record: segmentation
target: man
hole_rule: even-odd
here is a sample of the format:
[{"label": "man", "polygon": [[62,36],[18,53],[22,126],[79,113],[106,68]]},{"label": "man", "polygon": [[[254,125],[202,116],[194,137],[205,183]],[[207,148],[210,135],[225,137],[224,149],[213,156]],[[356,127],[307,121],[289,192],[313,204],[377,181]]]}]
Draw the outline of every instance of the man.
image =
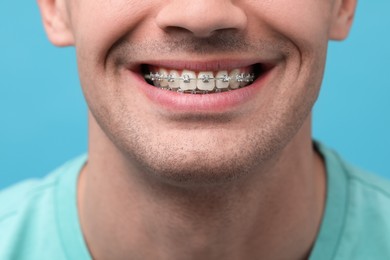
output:
[{"label": "man", "polygon": [[390,259],[390,198],[389,183],[353,168],[321,144],[311,141],[311,109],[318,95],[322,79],[328,40],[344,40],[350,29],[357,0],[236,1],[208,0],[191,1],[123,0],[110,1],[38,0],[48,37],[57,46],[76,46],[81,84],[89,107],[89,154],[68,163],[41,181],[26,182],[4,191],[0,197],[0,259],[320,259]]}]

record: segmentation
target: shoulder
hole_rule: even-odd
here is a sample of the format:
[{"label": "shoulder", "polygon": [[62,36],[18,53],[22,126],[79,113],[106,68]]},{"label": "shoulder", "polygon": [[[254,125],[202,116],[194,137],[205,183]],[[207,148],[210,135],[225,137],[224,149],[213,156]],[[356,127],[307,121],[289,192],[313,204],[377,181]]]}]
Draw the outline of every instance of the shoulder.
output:
[{"label": "shoulder", "polygon": [[[53,224],[55,222],[54,201],[54,192],[57,179],[55,175],[51,175],[43,179],[27,180],[21,183],[15,185],[5,190],[0,193],[0,259],[23,259],[27,254],[32,256],[36,254],[38,250],[42,250],[46,246],[51,244],[56,238],[56,231]],[[46,235],[50,233],[50,238],[44,235],[44,231]]]},{"label": "shoulder", "polygon": [[[342,238],[339,249],[340,259],[346,254],[356,259],[390,259],[390,181],[379,176],[356,168],[350,165],[346,165],[349,186],[348,189],[348,205],[346,212],[345,224]],[[354,245],[352,248],[350,245]]]},{"label": "shoulder", "polygon": [[337,259],[390,259],[390,181],[375,174],[360,169],[345,162],[340,159],[342,165],[345,171],[347,182],[347,201],[343,229],[338,249]]},{"label": "shoulder", "polygon": [[346,170],[349,181],[352,186],[356,188],[361,188],[371,193],[379,195],[385,198],[390,199],[390,180],[370,172],[361,169],[349,164],[345,163],[344,166]]},{"label": "shoulder", "polygon": [[9,187],[4,190],[0,191],[0,225],[17,214],[19,212],[26,207],[30,207],[32,203],[34,204],[45,195],[50,194],[55,186],[56,180],[54,176],[50,175],[43,179],[29,179]]},{"label": "shoulder", "polygon": [[[385,225],[390,225],[390,201],[390,180],[373,173],[363,170],[343,161],[340,159],[345,170],[348,186],[348,199],[350,203],[350,208],[353,209],[355,208],[365,214],[361,215],[367,217],[377,217],[381,219]],[[366,210],[370,210],[370,212],[366,212]]]},{"label": "shoulder", "polygon": [[58,187],[61,180],[61,176],[68,173],[71,162],[66,164],[42,179],[32,179],[23,181],[0,192],[0,259],[36,259],[37,255],[41,259],[65,259],[58,230],[56,201]]}]

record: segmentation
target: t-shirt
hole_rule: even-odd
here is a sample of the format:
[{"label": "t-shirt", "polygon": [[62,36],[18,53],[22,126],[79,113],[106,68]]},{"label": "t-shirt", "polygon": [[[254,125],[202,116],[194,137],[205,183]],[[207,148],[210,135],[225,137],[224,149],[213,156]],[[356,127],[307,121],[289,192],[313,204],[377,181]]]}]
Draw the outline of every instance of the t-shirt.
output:
[{"label": "t-shirt", "polygon": [[[0,260],[7,260],[34,259],[39,260],[82,260],[91,258],[82,234],[78,215],[77,202],[77,182],[80,171],[88,158],[84,155],[67,163],[41,180],[28,180],[0,192]],[[327,172],[327,188],[326,207],[319,233],[310,257],[311,260],[379,260],[390,259],[390,182],[377,176],[362,171],[353,167],[346,163],[334,152],[320,144],[315,144],[325,159]]]}]

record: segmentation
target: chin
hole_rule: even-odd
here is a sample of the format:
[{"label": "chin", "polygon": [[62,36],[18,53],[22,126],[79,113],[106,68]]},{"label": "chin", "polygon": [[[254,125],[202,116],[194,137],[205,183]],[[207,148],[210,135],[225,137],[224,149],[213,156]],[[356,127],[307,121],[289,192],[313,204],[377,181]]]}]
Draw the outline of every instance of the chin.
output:
[{"label": "chin", "polygon": [[197,187],[206,186],[215,186],[238,182],[249,177],[254,174],[260,174],[268,166],[272,159],[277,157],[283,145],[279,138],[266,138],[266,134],[261,135],[252,133],[252,136],[246,135],[228,139],[224,138],[219,139],[215,136],[209,139],[205,139],[193,137],[185,140],[181,143],[165,142],[156,144],[153,139],[143,142],[137,143],[137,148],[133,147],[128,147],[127,151],[122,149],[126,157],[131,159],[131,164],[138,165],[141,174],[147,178],[153,178],[159,182],[175,186]]}]

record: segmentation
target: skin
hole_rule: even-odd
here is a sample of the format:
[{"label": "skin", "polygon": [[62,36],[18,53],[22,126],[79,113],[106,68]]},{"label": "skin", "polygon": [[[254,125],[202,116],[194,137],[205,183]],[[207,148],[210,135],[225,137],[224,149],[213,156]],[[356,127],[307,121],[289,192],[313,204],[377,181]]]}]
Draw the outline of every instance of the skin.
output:
[{"label": "skin", "polygon": [[[110,1],[82,0],[38,0],[47,34],[55,46],[76,46],[81,84],[89,107],[89,159],[80,176],[78,188],[78,205],[81,224],[85,239],[93,259],[306,259],[310,253],[320,226],[324,206],[326,185],[325,170],[321,156],[314,150],[311,139],[311,110],[320,90],[328,41],[345,39],[353,19],[356,0],[282,0],[266,1],[236,0],[197,1],[121,0]],[[128,66],[160,60],[171,61],[200,62],[249,59],[272,59],[275,63],[272,78],[248,102],[224,111],[183,112],[160,108],[146,97],[139,88],[139,81],[127,71]]]}]

